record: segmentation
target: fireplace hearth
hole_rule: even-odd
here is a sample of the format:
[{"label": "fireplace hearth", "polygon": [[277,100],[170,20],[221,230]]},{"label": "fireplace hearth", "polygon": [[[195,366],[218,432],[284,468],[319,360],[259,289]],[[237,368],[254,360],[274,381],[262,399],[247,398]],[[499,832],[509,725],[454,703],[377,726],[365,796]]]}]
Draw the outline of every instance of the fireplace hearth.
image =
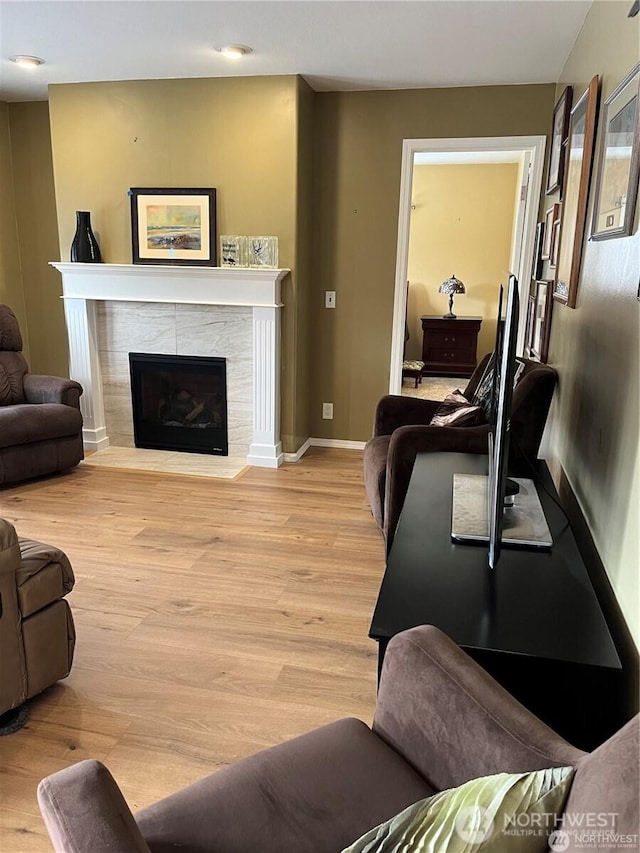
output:
[{"label": "fireplace hearth", "polygon": [[136,353],[129,353],[135,447],[223,455],[228,455],[226,372],[226,358]]}]

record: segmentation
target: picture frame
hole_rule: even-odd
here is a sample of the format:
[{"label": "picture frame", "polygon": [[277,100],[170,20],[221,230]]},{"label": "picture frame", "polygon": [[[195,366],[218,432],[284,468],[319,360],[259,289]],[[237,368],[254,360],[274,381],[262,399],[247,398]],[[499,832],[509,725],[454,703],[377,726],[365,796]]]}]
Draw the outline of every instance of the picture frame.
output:
[{"label": "picture frame", "polygon": [[[551,259],[553,250],[553,227],[555,222],[559,219],[560,213],[560,203],[555,203],[545,212],[544,233],[544,238],[542,247],[541,258],[548,261]],[[536,276],[538,279],[540,276]]]},{"label": "picture frame", "polygon": [[565,160],[565,151],[569,125],[570,113],[572,104],[573,88],[567,85],[554,106],[549,164],[546,191],[546,196],[558,191],[562,195]]},{"label": "picture frame", "polygon": [[628,236],[632,233],[640,173],[640,63],[638,63],[621,82],[605,101],[598,165],[591,235],[591,240],[602,240]]},{"label": "picture frame", "polygon": [[532,350],[535,310],[536,302],[535,295],[529,294],[528,298],[526,326],[525,333],[525,345],[527,357],[532,357]]},{"label": "picture frame", "polygon": [[542,249],[544,238],[545,226],[545,222],[539,222],[536,226],[535,240],[533,258],[533,266],[531,278],[535,280],[541,277],[542,273]]},{"label": "picture frame", "polygon": [[553,222],[553,231],[551,252],[551,256],[549,260],[549,267],[555,269],[557,266],[557,260],[559,244],[561,219],[559,218]]},{"label": "picture frame", "polygon": [[590,180],[593,157],[600,79],[596,74],[571,111],[566,157],[560,235],[553,295],[555,300],[575,309],[578,288],[585,231]]},{"label": "picture frame", "polygon": [[216,189],[210,188],[130,188],[131,206],[132,263],[137,264],[155,264],[201,266],[216,266]]},{"label": "picture frame", "polygon": [[537,280],[536,286],[532,324],[529,350],[531,357],[543,363],[547,363],[550,334],[553,300],[553,282],[549,280]]}]

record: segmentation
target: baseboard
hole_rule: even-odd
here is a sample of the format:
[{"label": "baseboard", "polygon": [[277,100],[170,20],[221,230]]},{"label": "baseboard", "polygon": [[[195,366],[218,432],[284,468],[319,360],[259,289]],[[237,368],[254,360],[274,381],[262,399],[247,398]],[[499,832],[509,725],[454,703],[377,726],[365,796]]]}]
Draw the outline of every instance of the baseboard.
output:
[{"label": "baseboard", "polygon": [[626,689],[625,693],[626,711],[629,718],[637,713],[639,704],[638,700],[640,655],[630,632],[604,565],[600,557],[587,522],[577,497],[565,473],[561,467],[558,488],[558,493],[570,523],[572,531],[602,610],[613,641],[622,664]]},{"label": "baseboard", "polygon": [[294,453],[284,453],[284,461],[287,463],[294,463],[299,462],[309,448],[314,446],[319,447],[353,450],[362,451],[367,443],[355,441],[318,438],[308,438],[298,450]]},{"label": "baseboard", "polygon": [[317,438],[311,438],[309,439],[311,446],[332,448],[352,450],[356,450],[360,451],[364,449],[366,442]]}]

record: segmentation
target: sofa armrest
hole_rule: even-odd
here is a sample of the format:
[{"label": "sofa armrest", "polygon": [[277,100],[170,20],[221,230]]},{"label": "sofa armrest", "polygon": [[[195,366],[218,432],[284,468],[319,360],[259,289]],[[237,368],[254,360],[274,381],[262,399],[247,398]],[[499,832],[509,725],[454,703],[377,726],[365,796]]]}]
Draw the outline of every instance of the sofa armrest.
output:
[{"label": "sofa armrest", "polygon": [[583,756],[583,752],[571,746],[519,703],[449,638],[434,626],[422,626],[401,633],[391,640],[386,650],[372,730],[400,754],[438,790],[454,787],[470,779],[500,772],[522,772],[554,766],[573,765]]},{"label": "sofa armrest", "polygon": [[404,396],[392,395],[386,395],[379,400],[375,411],[373,436],[390,435],[399,427],[415,424],[422,425],[427,425],[442,402]]},{"label": "sofa armrest", "polygon": [[40,781],[37,792],[40,809],[55,850],[59,853],[94,853],[98,851],[109,851],[113,853],[151,853],[114,779],[103,764],[94,760],[84,760]]},{"label": "sofa armrest", "polygon": [[444,452],[487,453],[489,428],[487,424],[473,427],[446,427],[426,425],[422,426],[417,425],[401,427],[393,432],[388,448],[385,487],[384,528],[388,552],[391,546],[400,515],[406,496],[417,452]]},{"label": "sofa armrest", "polygon": [[44,375],[26,374],[24,378],[24,390],[26,401],[31,404],[48,403],[59,403],[72,406],[79,409],[79,398],[83,391],[82,386],[76,381],[64,378]]}]

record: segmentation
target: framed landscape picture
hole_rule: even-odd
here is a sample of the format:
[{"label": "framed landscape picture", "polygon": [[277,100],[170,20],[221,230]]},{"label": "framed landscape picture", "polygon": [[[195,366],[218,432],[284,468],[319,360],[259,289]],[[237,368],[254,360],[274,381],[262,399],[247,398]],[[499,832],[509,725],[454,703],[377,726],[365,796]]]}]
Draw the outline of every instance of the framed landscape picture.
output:
[{"label": "framed landscape picture", "polygon": [[132,260],[134,264],[216,265],[216,190],[212,188],[180,189],[131,188]]},{"label": "framed landscape picture", "polygon": [[562,189],[565,159],[565,144],[567,137],[572,99],[572,87],[568,86],[564,90],[554,108],[550,158],[546,192],[547,196],[558,190],[562,196]]},{"label": "framed landscape picture", "polygon": [[587,207],[594,144],[599,92],[599,78],[596,74],[571,111],[568,140],[558,255],[553,296],[556,300],[574,309],[576,303],[586,223]]},{"label": "framed landscape picture", "polygon": [[591,239],[601,240],[631,235],[640,175],[640,62],[618,86],[605,102],[602,136],[598,167]]}]

